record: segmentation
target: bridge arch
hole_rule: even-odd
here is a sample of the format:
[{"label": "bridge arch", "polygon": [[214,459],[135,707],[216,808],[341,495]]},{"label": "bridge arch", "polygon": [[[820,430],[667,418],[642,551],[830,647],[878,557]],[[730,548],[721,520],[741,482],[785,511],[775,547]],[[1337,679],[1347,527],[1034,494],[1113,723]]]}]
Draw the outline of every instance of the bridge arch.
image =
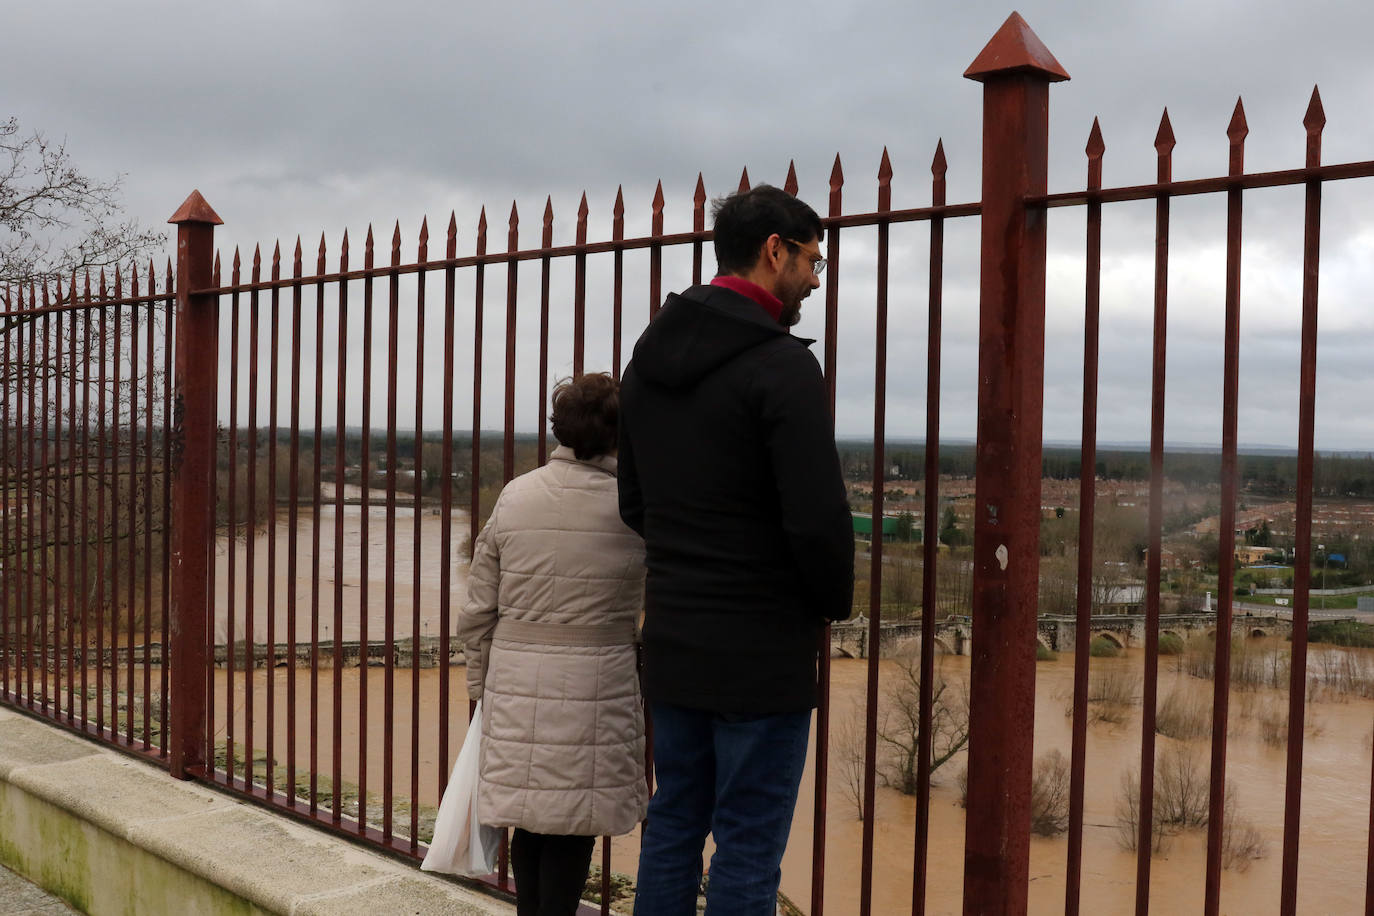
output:
[{"label": "bridge arch", "polygon": [[1118,649],[1125,649],[1125,640],[1117,633],[1110,631],[1098,631],[1093,634],[1093,639],[1101,638],[1106,640]]}]

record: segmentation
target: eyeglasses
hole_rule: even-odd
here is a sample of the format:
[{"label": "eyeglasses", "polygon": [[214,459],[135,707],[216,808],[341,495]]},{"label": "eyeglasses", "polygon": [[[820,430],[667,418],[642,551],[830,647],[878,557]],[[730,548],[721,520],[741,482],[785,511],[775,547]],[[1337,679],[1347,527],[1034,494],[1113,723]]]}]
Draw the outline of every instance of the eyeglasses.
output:
[{"label": "eyeglasses", "polygon": [[[811,258],[811,267],[814,275],[819,276],[823,273],[828,263],[827,259],[814,254]],[[789,238],[783,238],[782,240],[790,245],[794,246],[804,254],[811,254],[803,243],[797,241]]]}]

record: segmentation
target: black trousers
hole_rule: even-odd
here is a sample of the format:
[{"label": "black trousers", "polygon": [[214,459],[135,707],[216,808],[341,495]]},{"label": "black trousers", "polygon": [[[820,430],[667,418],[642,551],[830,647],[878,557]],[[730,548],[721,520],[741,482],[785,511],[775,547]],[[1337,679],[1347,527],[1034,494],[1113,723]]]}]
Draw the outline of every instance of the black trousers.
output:
[{"label": "black trousers", "polygon": [[517,916],[572,916],[576,911],[587,877],[595,840],[592,836],[536,834],[516,827],[510,845],[510,861],[517,888]]}]

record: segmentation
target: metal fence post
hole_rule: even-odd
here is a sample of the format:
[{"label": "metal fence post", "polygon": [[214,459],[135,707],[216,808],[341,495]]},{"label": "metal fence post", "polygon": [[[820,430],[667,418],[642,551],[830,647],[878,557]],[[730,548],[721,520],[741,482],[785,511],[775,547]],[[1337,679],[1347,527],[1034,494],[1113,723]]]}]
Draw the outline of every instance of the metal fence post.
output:
[{"label": "metal fence post", "polygon": [[171,666],[169,722],[171,775],[185,780],[204,770],[206,717],[206,638],[211,599],[209,588],[211,536],[215,498],[214,476],[216,429],[215,387],[217,368],[215,296],[191,293],[212,286],[214,254],[212,233],[221,220],[198,191],[194,190],[168,222],[177,225],[177,261],[172,459],[173,465],[171,563]]},{"label": "metal fence post", "polygon": [[970,727],[964,905],[965,914],[1026,914],[1028,896],[1029,812],[1033,741],[1043,385],[1046,239],[1044,209],[1027,209],[1025,197],[1046,194],[1048,149],[1048,85],[1069,77],[1019,14],[1013,13],[964,74],[984,84],[980,329],[973,599],[973,643],[970,680]]}]

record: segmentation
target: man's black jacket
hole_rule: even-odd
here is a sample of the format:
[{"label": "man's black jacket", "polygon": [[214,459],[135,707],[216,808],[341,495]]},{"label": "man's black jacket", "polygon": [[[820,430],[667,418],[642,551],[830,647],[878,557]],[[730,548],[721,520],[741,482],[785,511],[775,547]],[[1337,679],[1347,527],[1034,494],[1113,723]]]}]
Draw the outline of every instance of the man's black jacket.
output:
[{"label": "man's black jacket", "polygon": [[620,512],[626,523],[645,538],[647,566],[644,687],[652,701],[747,715],[807,710],[816,704],[816,660],[821,630],[827,620],[845,619],[851,613],[854,545],[851,519],[836,452],[823,375],[806,342],[792,336],[751,299],[723,287],[699,286],[670,297],[638,342],[622,379],[619,466]]}]

